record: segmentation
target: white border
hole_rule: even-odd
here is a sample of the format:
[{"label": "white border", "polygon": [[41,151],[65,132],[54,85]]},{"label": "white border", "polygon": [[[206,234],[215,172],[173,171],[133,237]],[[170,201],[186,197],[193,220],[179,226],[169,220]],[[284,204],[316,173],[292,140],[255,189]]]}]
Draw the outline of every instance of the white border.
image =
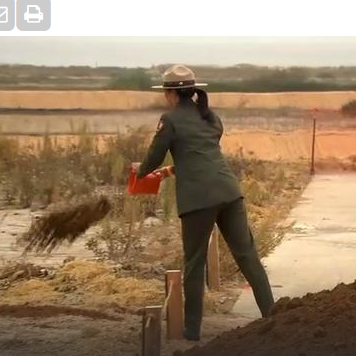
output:
[{"label": "white border", "polygon": [[228,0],[180,0],[176,1],[150,0],[52,0],[52,26],[50,30],[45,32],[21,32],[16,29],[10,32],[0,32],[3,36],[179,36],[351,36],[356,35],[355,16],[355,0],[349,0],[244,0],[240,1]]}]

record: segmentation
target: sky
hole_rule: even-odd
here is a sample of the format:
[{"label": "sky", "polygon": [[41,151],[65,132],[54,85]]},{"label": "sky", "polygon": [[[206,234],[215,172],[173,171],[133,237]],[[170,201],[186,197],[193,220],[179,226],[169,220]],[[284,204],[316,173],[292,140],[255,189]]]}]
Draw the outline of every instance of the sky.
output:
[{"label": "sky", "polygon": [[26,64],[56,66],[67,66],[71,65],[145,67],[158,64],[173,63],[226,66],[244,63],[273,66],[345,66],[356,65],[356,37],[309,37],[305,36],[285,37],[178,37],[116,37],[0,37],[0,64]]}]

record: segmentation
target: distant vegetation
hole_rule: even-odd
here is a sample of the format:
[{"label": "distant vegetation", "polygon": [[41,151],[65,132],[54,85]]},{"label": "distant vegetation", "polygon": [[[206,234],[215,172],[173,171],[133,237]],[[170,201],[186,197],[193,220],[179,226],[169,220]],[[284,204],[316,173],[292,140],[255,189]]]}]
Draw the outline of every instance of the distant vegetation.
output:
[{"label": "distant vegetation", "polygon": [[[356,67],[321,67],[317,68],[305,67],[269,67],[241,64],[236,66],[226,67],[202,66],[193,66],[199,80],[206,81],[210,84],[209,91],[223,92],[269,92],[292,91],[325,91],[356,90]],[[163,72],[170,64],[143,68],[103,67],[92,68],[87,66],[51,67],[39,67],[27,65],[0,65],[0,89],[19,89],[23,88],[30,89],[54,89],[93,90],[97,89],[140,90],[148,90],[152,84],[159,83]]]},{"label": "distant vegetation", "polygon": [[344,105],[342,106],[341,111],[344,115],[349,116],[356,116],[356,100],[351,100],[353,101],[350,101]]},{"label": "distant vegetation", "polygon": [[109,89],[135,90],[146,90],[150,88],[152,84],[152,80],[150,75],[145,69],[141,68],[137,68],[135,69],[122,69],[118,71],[112,77],[109,82]]}]

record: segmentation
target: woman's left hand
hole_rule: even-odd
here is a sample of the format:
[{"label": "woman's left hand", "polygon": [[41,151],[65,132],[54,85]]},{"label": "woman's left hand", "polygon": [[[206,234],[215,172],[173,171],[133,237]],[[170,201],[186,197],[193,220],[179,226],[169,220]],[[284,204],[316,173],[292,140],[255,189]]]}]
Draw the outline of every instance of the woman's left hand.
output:
[{"label": "woman's left hand", "polygon": [[138,171],[141,163],[139,162],[135,162],[131,163],[131,168],[132,172],[136,174]]}]

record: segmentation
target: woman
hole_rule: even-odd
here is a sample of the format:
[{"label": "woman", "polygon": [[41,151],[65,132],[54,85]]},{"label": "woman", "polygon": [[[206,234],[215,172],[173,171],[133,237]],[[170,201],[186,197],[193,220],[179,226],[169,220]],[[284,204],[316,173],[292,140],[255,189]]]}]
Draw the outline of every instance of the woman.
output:
[{"label": "woman", "polygon": [[[151,144],[146,157],[136,168],[138,178],[142,178],[153,171],[160,172],[164,177],[174,174],[176,178],[176,187],[178,214],[181,220],[184,256],[185,329],[184,335],[187,340],[199,340],[203,311],[204,274],[209,239],[216,222],[238,266],[253,289],[254,295],[263,317],[267,316],[273,302],[273,298],[267,275],[259,259],[248,224],[243,198],[235,175],[230,169],[221,152],[219,142],[224,130],[220,118],[208,108],[208,98],[206,92],[197,88],[206,84],[195,83],[195,74],[188,68],[181,65],[174,65],[164,73],[162,86],[154,87],[164,89],[165,97],[171,110],[162,116],[159,122],[156,134]],[[175,167],[165,167],[157,170],[164,160],[166,152],[170,150]],[[196,93],[197,101],[192,100]]]}]

